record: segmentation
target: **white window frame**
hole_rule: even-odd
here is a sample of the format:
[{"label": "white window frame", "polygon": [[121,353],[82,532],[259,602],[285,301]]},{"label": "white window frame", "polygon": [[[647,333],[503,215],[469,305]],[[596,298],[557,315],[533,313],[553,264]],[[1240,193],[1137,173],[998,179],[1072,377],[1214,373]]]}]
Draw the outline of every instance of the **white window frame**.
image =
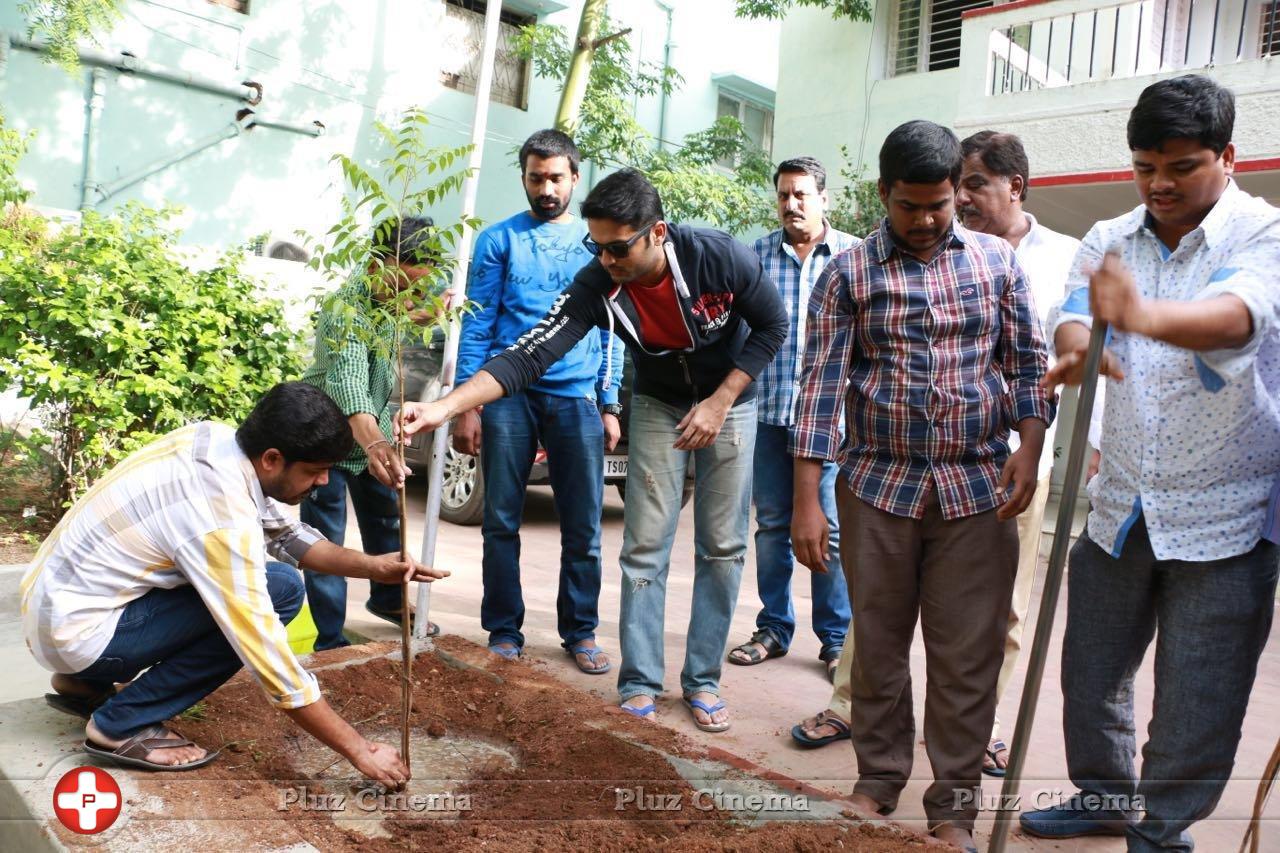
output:
[{"label": "white window frame", "polygon": [[[932,27],[931,23],[934,0],[895,0],[892,10],[888,35],[888,46],[885,65],[885,77],[889,78],[929,72],[930,55],[932,50]],[[918,38],[914,70],[899,70],[897,66],[898,42],[900,35],[901,14],[904,6],[909,3],[919,8]],[[998,6],[1010,0],[976,0],[976,2],[985,2],[990,6]],[[971,8],[984,8],[979,5]]]},{"label": "white window frame", "polygon": [[[746,129],[745,113],[748,106],[752,107],[761,111],[765,114],[765,122],[764,133],[767,138],[760,141],[759,146],[767,156],[771,157],[775,116],[775,109],[774,105],[764,103],[756,99],[744,96],[735,89],[720,85],[717,89],[717,120],[719,116],[719,108],[720,98],[737,102],[738,108],[736,118]],[[740,164],[736,157],[734,162],[730,164],[723,161],[717,161],[717,165],[725,169],[732,170]]]}]

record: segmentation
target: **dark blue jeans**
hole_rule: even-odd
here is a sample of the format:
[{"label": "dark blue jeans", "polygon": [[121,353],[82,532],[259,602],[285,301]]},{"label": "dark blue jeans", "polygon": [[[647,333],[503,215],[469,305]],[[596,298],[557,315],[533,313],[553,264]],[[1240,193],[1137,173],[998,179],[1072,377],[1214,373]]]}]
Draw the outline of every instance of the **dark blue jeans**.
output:
[{"label": "dark blue jeans", "polygon": [[[126,605],[112,638],[97,661],[74,676],[104,691],[121,682],[132,682],[93,713],[93,721],[109,739],[125,739],[150,726],[164,721],[187,709],[218,688],[243,666],[240,660],[193,586],[185,585],[170,589],[155,589]],[[299,612],[304,600],[304,586],[298,570],[283,563],[266,563],[267,588],[275,612],[285,624]]]},{"label": "dark blue jeans", "polygon": [[[793,504],[793,461],[788,451],[789,427],[758,423],[754,455],[753,499],[756,506],[757,528],[755,539],[758,593],[763,606],[757,617],[757,628],[767,630],[783,649],[789,649],[797,625],[790,588],[795,562],[791,541],[791,527]],[[840,537],[835,501],[835,485],[838,466],[827,462],[823,467],[819,497],[830,528],[829,543],[831,558],[826,575],[801,568],[802,573],[810,576],[812,604],[812,628],[825,652],[842,648],[851,617],[850,600],[839,555]]]},{"label": "dark blue jeans", "polygon": [[561,565],[557,603],[557,627],[565,648],[594,636],[598,621],[598,600],[601,582],[600,529],[603,495],[603,429],[600,415],[593,401],[528,391],[484,405],[482,416],[482,464],[485,489],[483,540],[481,621],[493,644],[507,642],[523,647],[522,627],[525,614],[520,577],[520,529],[529,475],[539,443],[546,449],[550,481],[561,530]]},{"label": "dark blue jeans", "polygon": [[[399,513],[396,491],[380,483],[366,469],[356,476],[335,466],[330,471],[328,483],[312,492],[300,507],[300,520],[315,528],[330,542],[341,546],[344,542],[347,519],[347,492],[351,494],[364,552],[374,556],[400,550]],[[350,645],[343,633],[346,610],[347,581],[345,577],[304,570],[307,597],[317,630],[316,651]],[[397,584],[386,584],[370,581],[369,607],[384,611],[399,611],[402,603],[402,586]]]},{"label": "dark blue jeans", "polygon": [[[1271,629],[1280,548],[1264,541],[1246,554],[1210,562],[1156,561],[1143,517],[1130,530],[1118,560],[1083,535],[1072,548],[1068,581],[1068,612],[1062,659],[1066,753],[1070,778],[1082,790],[1142,804],[1146,814],[1129,828],[1129,850],[1192,850],[1188,826],[1213,812],[1232,770],[1258,661]],[[1134,676],[1154,635],[1156,640],[1154,704],[1140,781],[1135,778]]]}]

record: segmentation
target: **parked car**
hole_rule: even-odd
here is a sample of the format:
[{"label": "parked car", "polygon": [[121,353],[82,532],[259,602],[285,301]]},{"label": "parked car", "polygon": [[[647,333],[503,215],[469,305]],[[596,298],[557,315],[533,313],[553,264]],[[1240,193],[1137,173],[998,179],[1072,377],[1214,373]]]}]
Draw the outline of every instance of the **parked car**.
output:
[{"label": "parked car", "polygon": [[[440,513],[441,518],[456,524],[467,525],[480,524],[483,515],[484,489],[483,475],[478,457],[457,452],[450,441],[446,442]],[[430,345],[407,348],[403,353],[405,400],[431,400],[439,397],[445,334],[438,330]],[[632,365],[628,354],[625,359],[620,399],[624,408],[621,439],[614,450],[604,455],[605,483],[614,485],[625,502],[628,455],[627,424],[632,382]],[[418,475],[426,475],[431,468],[432,435],[427,432],[413,435],[405,453],[407,465]],[[528,479],[529,485],[546,485],[550,483],[545,450],[539,446]],[[688,503],[693,491],[693,469],[691,463],[682,496],[682,506]],[[396,392],[391,399],[399,400]]]}]

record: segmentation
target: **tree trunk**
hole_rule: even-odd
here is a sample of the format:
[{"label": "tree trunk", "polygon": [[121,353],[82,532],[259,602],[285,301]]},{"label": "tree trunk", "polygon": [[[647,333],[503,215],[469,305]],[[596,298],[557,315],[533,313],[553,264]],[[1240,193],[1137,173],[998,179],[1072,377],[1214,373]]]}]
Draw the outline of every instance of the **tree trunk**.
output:
[{"label": "tree trunk", "polygon": [[578,31],[570,64],[564,83],[555,120],[555,127],[571,135],[575,134],[579,121],[579,116],[589,80],[592,62],[600,29],[606,10],[606,0],[586,0],[581,15]]}]

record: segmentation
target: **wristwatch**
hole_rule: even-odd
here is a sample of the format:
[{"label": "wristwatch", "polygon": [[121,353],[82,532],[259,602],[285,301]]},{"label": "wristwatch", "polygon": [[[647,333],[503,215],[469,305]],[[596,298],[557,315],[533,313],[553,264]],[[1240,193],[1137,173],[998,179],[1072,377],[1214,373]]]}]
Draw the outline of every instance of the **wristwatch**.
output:
[{"label": "wristwatch", "polygon": [[614,403],[612,404],[601,405],[600,410],[602,414],[609,414],[619,418],[624,410],[621,404]]}]

